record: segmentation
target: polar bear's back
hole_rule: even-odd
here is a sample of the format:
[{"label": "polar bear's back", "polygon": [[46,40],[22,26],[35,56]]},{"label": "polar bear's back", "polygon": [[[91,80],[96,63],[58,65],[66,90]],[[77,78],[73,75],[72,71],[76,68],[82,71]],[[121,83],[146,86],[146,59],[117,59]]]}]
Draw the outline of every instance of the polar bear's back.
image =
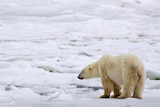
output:
[{"label": "polar bear's back", "polygon": [[125,67],[129,68],[135,66],[133,67],[143,66],[143,64],[139,57],[133,54],[121,54],[123,55],[115,56],[105,55],[106,59],[105,57],[106,63],[111,69],[117,68],[115,69],[119,68],[117,69],[127,68]]},{"label": "polar bear's back", "polygon": [[130,72],[128,73],[133,72],[137,72],[139,76],[141,73],[144,73],[144,66],[142,62],[138,56],[131,54],[123,54],[121,60],[121,69],[125,69],[124,70],[126,69],[126,72]]}]

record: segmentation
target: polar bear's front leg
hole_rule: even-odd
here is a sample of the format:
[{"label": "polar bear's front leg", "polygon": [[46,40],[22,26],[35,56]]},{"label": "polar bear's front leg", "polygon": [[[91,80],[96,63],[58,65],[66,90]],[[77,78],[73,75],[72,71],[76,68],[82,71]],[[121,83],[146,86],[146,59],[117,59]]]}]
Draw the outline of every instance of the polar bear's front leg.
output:
[{"label": "polar bear's front leg", "polygon": [[113,88],[113,82],[108,78],[103,79],[105,78],[100,78],[102,79],[102,83],[104,90],[104,95],[100,96],[100,98],[109,98],[110,96],[110,94]]},{"label": "polar bear's front leg", "polygon": [[102,84],[104,89],[104,95],[103,95],[99,98],[109,98],[110,96],[110,94],[113,89],[113,84],[112,79],[111,81],[107,74],[106,67],[106,63],[104,59],[102,59],[102,60],[98,62],[98,69],[101,79]]}]

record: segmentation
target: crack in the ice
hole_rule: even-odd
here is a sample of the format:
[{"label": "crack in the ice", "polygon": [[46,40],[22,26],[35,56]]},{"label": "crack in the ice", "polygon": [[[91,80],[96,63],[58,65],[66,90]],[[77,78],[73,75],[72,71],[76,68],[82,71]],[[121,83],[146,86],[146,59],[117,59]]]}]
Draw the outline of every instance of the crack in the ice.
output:
[{"label": "crack in the ice", "polygon": [[104,88],[102,87],[91,86],[87,86],[78,84],[70,84],[76,86],[76,88],[86,88],[91,89],[95,91],[102,89]]}]

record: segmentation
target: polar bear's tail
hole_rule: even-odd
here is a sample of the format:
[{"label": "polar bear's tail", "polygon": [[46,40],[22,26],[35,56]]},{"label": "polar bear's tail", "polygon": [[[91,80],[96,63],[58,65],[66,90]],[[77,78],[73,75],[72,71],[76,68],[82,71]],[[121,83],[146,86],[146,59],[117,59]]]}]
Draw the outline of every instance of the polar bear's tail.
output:
[{"label": "polar bear's tail", "polygon": [[142,95],[144,88],[146,76],[146,74],[143,64],[141,65],[139,65],[137,69],[138,76],[139,78],[135,87],[134,93],[133,96],[134,98],[138,98],[141,99],[142,97]]}]

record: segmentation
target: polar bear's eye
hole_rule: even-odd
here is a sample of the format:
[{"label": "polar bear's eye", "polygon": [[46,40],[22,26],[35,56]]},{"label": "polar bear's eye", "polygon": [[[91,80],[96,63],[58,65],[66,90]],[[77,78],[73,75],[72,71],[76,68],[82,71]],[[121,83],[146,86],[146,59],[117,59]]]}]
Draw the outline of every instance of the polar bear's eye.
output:
[{"label": "polar bear's eye", "polygon": [[90,70],[91,70],[90,66],[89,69]]}]

